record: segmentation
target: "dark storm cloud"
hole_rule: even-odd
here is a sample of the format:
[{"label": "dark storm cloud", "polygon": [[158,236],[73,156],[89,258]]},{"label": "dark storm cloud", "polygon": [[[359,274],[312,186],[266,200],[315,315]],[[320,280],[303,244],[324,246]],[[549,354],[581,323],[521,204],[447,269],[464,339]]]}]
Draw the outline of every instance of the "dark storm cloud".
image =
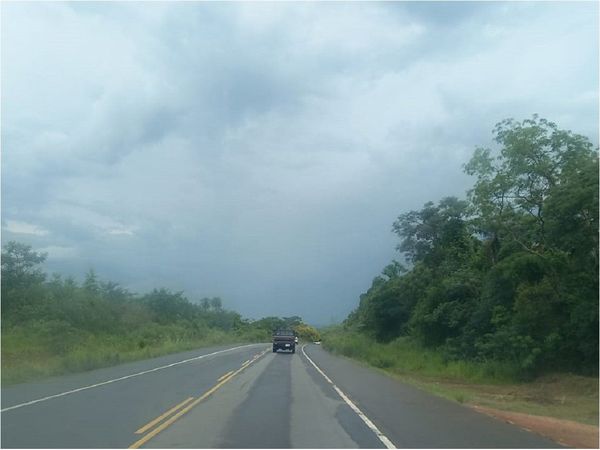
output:
[{"label": "dark storm cloud", "polygon": [[209,3],[122,3],[10,3],[3,6],[2,25],[2,239],[26,241],[49,254],[48,270],[80,276],[92,266],[103,278],[115,280],[139,292],[162,286],[185,291],[191,297],[222,295],[226,305],[254,318],[266,315],[299,315],[318,324],[342,318],[357,304],[359,294],[396,254],[391,224],[399,214],[446,195],[462,196],[471,183],[460,168],[477,146],[490,144],[492,125],[506,117],[525,118],[536,112],[598,142],[598,33],[596,4],[518,3]]}]

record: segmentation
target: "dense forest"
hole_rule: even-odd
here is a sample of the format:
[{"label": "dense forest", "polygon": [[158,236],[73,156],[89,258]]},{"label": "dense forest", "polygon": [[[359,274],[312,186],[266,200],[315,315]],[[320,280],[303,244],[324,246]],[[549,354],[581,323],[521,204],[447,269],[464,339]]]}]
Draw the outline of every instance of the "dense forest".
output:
[{"label": "dense forest", "polygon": [[569,370],[584,373],[598,373],[598,152],[586,137],[559,129],[556,124],[535,116],[523,121],[505,120],[495,126],[493,148],[476,148],[473,156],[464,166],[465,172],[475,178],[466,200],[449,197],[425,204],[422,209],[401,214],[393,224],[393,231],[399,238],[398,249],[406,259],[404,265],[394,260],[373,281],[369,290],[360,296],[360,303],[343,324],[345,330],[359,333],[383,343],[399,339],[409,339],[424,347],[438,351],[448,360],[495,361],[515,365],[522,374],[534,375],[551,370]]},{"label": "dense forest", "polygon": [[81,284],[70,277],[64,278],[57,274],[50,277],[40,268],[47,256],[34,251],[29,245],[11,241],[4,246],[2,252],[2,312],[2,378],[5,383],[72,371],[84,370],[130,360],[209,345],[242,342],[270,342],[272,329],[292,326],[303,340],[315,340],[319,338],[317,331],[303,322],[300,317],[266,317],[259,320],[244,319],[239,313],[225,309],[220,298],[203,298],[193,302],[182,293],[161,288],[142,295],[133,293],[113,282],[99,280],[94,271],[90,270]]}]

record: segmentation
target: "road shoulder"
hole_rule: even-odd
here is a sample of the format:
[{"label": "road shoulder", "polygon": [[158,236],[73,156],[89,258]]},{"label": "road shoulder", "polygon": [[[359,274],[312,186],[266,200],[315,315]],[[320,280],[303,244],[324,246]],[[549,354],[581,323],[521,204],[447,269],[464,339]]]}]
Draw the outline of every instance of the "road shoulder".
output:
[{"label": "road shoulder", "polygon": [[495,418],[547,437],[565,446],[577,448],[599,448],[599,428],[595,426],[583,424],[568,420],[563,420],[554,418],[500,410],[492,408],[475,405],[468,405],[473,409],[478,412],[488,415]]}]

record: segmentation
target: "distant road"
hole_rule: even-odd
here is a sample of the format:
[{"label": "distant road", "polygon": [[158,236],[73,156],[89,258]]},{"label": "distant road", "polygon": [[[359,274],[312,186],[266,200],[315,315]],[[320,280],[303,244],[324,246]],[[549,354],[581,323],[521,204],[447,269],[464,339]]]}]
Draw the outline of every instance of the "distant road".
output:
[{"label": "distant road", "polygon": [[272,353],[268,343],[198,350],[44,381],[2,388],[1,443],[3,448],[359,448],[470,448],[538,448],[559,447],[552,441],[475,412],[458,404],[432,396],[344,358],[330,355],[319,346],[311,344],[293,354]]}]

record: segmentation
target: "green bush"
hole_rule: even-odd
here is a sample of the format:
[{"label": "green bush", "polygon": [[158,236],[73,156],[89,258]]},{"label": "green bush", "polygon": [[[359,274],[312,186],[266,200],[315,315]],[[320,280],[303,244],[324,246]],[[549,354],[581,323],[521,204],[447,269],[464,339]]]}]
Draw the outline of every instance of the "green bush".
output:
[{"label": "green bush", "polygon": [[381,343],[363,334],[345,330],[341,328],[331,329],[323,333],[323,346],[328,350],[398,374],[413,375],[428,377],[442,377],[458,381],[466,381],[480,383],[502,383],[516,380],[520,373],[520,368],[516,365],[499,361],[479,362],[460,360],[448,360],[442,352],[425,348],[415,340],[407,337],[398,338],[388,343]]}]

